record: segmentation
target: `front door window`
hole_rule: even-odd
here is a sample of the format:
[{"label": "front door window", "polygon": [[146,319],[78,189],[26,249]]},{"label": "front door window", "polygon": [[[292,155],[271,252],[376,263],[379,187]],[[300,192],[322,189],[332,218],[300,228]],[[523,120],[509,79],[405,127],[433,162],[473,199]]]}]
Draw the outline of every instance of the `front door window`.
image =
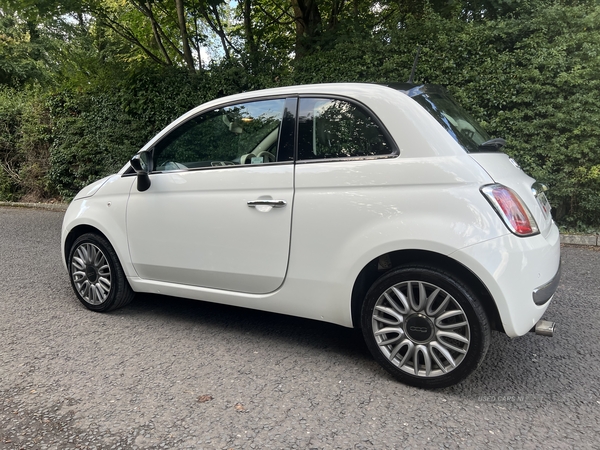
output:
[{"label": "front door window", "polygon": [[154,147],[154,171],[166,171],[254,164],[263,164],[277,161],[277,149],[284,108],[285,99],[276,99],[244,103],[220,108],[203,113],[190,119],[173,130]]}]

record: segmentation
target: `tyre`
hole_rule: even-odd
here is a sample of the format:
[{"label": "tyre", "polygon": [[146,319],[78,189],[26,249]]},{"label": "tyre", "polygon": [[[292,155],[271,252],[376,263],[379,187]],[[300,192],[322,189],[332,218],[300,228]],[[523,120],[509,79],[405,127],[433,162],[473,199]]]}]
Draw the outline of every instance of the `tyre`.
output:
[{"label": "tyre", "polygon": [[361,314],[363,335],[369,349],[376,361],[401,382],[423,388],[439,388],[451,386],[463,380],[479,366],[484,358],[490,343],[490,325],[483,308],[469,289],[453,275],[432,266],[414,266],[393,269],[375,282],[366,295]]},{"label": "tyre", "polygon": [[134,294],[126,278],[115,251],[109,242],[102,236],[92,233],[88,233],[77,238],[71,247],[68,257],[68,267],[72,286],[79,300],[90,310],[104,312],[116,309],[126,305],[133,299]]}]

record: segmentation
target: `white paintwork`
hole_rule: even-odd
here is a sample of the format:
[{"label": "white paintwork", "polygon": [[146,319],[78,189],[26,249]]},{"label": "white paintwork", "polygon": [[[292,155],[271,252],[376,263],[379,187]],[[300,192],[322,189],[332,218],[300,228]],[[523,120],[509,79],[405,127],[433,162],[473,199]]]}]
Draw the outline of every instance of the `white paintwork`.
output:
[{"label": "white paintwork", "polygon": [[126,229],[126,211],[130,188],[136,181],[135,177],[122,177],[118,175],[113,175],[104,180],[101,191],[90,197],[81,197],[77,195],[66,211],[63,223],[61,239],[61,246],[64,265],[66,269],[65,253],[69,253],[65,246],[65,241],[69,232],[78,226],[87,225],[97,229],[108,238],[117,253],[127,276],[135,276],[136,274],[131,263],[129,256]]},{"label": "white paintwork", "polygon": [[[447,256],[464,265],[483,282],[493,297],[508,336],[524,335],[541,316],[549,304],[539,307],[532,302],[532,290],[550,281],[558,268],[560,251],[557,227],[550,221],[544,221],[530,188],[534,181],[500,155],[468,155],[425,110],[407,96],[386,87],[360,84],[338,84],[291,87],[237,95],[201,105],[170,125],[141,150],[150,149],[158,139],[186,119],[221,104],[273,96],[314,95],[330,94],[354,98],[369,107],[383,122],[401,150],[397,158],[364,160],[330,161],[212,169],[150,175],[153,184],[147,192],[138,192],[132,176],[121,177],[128,165],[83,199],[78,196],[67,212],[63,226],[63,249],[66,236],[76,225],[89,224],[104,233],[115,248],[133,289],[260,309],[352,326],[350,299],[354,283],[361,270],[373,259],[394,250],[419,249]],[[539,236],[520,238],[511,234],[480,192],[480,186],[500,181],[515,190],[527,204],[543,231]],[[261,198],[287,200],[286,208],[261,211],[247,207],[246,201]],[[170,229],[170,236],[152,234],[155,229]]]},{"label": "white paintwork", "polygon": [[[235,166],[206,170],[165,172],[151,175],[152,185],[149,191],[139,193],[134,185],[131,190],[127,215],[130,257],[138,275],[143,279],[253,293],[266,293],[276,290],[283,282],[287,268],[293,201],[293,167],[292,163],[279,165],[253,165]],[[253,200],[283,200],[288,204],[283,208],[262,207],[249,207],[247,202]]]},{"label": "white paintwork", "polygon": [[520,238],[511,234],[459,250],[449,255],[469,268],[481,279],[495,299],[506,334],[511,337],[521,336],[531,330],[548,307],[548,303],[542,306],[535,305],[532,300],[533,290],[548,283],[557,272],[560,262],[560,241],[557,227],[553,226],[547,236],[539,235],[526,238]]},{"label": "white paintwork", "polygon": [[101,179],[94,182],[80,190],[77,194],[74,199],[77,200],[93,196],[108,180],[111,177],[109,176]]}]

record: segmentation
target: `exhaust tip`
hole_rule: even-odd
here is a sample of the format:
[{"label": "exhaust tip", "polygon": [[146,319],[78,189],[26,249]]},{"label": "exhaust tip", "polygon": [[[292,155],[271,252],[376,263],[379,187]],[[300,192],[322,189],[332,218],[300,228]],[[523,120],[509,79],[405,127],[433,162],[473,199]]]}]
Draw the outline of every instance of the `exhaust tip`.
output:
[{"label": "exhaust tip", "polygon": [[554,333],[556,324],[557,323],[545,320],[539,320],[535,326],[535,334],[550,337],[552,337]]}]

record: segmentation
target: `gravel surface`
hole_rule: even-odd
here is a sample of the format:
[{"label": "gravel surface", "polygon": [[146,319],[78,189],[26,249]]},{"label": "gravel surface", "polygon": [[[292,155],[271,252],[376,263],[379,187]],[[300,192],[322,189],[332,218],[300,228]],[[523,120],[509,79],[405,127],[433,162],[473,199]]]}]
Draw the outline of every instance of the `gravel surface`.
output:
[{"label": "gravel surface", "polygon": [[559,323],[554,339],[530,335],[514,340],[495,333],[484,365],[461,385],[439,391],[424,391],[397,383],[372,360],[359,336],[352,330],[328,324],[255,311],[160,296],[139,295],[130,306],[108,314],[92,313],[81,306],[72,292],[59,255],[60,212],[0,207],[0,449],[129,449],[133,448],[282,449],[502,448],[597,448],[600,429],[600,312],[600,252],[597,248],[563,247],[563,278],[558,292],[545,317]]}]

